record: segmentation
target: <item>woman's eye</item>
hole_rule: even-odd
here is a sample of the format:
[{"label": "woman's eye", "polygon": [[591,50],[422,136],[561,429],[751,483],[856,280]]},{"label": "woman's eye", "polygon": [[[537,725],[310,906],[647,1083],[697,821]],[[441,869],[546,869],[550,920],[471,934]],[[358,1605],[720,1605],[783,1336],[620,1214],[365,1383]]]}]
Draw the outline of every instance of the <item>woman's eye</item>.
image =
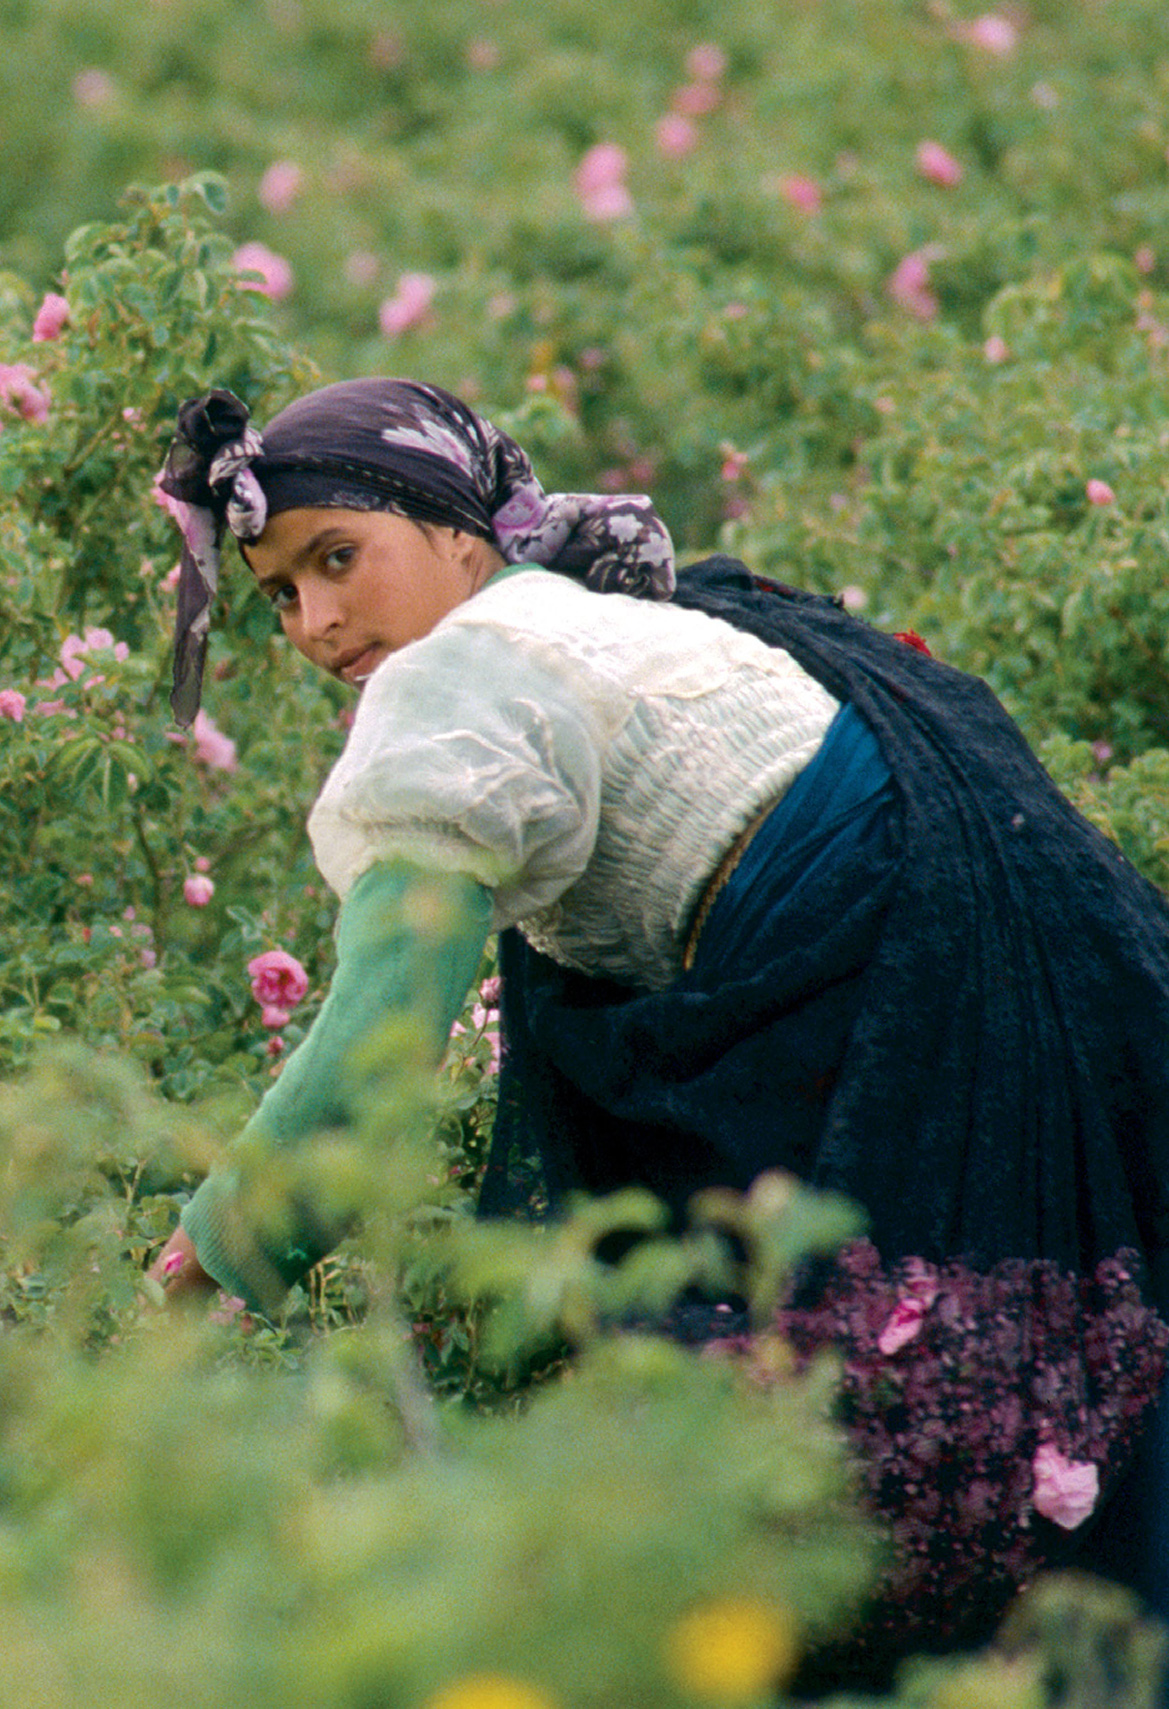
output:
[{"label": "woman's eye", "polygon": [[270,593],[270,601],[274,609],[279,612],[287,609],[296,602],[297,590],[293,584],[284,584]]},{"label": "woman's eye", "polygon": [[348,545],[331,548],[325,555],[323,562],[326,570],[332,572],[336,572],[347,568],[351,562],[354,554],[354,548]]}]

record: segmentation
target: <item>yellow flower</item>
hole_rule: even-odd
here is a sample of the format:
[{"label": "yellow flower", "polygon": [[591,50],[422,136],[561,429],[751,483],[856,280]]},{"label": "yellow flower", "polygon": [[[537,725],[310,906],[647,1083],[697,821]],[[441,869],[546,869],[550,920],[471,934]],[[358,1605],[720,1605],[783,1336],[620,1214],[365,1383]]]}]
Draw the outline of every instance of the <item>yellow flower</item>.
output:
[{"label": "yellow flower", "polygon": [[443,1687],[424,1704],[423,1709],[557,1709],[553,1700],[542,1691],[525,1683],[499,1675],[474,1674]]},{"label": "yellow flower", "polygon": [[674,1680],[693,1695],[729,1705],[747,1699],[790,1679],[799,1658],[800,1648],[794,1621],[783,1611],[750,1599],[728,1599],[697,1608],[678,1621],[665,1636],[665,1663]]}]

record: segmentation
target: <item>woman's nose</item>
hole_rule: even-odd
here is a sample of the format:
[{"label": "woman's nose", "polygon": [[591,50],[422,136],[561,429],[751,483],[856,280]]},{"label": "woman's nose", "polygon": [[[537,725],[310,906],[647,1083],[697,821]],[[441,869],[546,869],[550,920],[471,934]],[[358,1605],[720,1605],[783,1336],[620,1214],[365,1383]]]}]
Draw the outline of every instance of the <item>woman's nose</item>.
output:
[{"label": "woman's nose", "polygon": [[302,584],[298,591],[298,602],[300,606],[303,629],[306,637],[311,640],[322,640],[342,625],[343,615],[337,589],[325,580]]}]

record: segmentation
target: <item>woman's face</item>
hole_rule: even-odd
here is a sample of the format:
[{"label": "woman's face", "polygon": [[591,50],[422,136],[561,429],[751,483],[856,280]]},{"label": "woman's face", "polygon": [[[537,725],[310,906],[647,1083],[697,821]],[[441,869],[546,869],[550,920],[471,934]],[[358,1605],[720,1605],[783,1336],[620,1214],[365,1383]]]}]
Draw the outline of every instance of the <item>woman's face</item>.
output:
[{"label": "woman's face", "polygon": [[478,537],[447,528],[423,529],[408,519],[389,512],[309,508],[284,511],[270,519],[259,540],[246,546],[246,558],[261,588],[277,610],[285,635],[304,656],[349,684],[360,685],[385,658],[403,646],[428,634],[442,618],[469,597],[503,560]]}]

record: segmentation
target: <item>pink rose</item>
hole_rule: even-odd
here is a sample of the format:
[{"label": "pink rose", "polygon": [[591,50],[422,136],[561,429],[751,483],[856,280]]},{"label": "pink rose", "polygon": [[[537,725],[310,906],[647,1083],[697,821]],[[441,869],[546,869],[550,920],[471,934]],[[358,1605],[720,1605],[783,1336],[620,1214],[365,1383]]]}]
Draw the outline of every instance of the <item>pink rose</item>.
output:
[{"label": "pink rose", "polygon": [[269,212],[282,213],[291,208],[300,195],[303,184],[303,175],[300,167],[293,161],[284,159],[273,162],[262,175],[257,192],[259,201]]},{"label": "pink rose", "polygon": [[209,903],[215,892],[214,882],[207,876],[200,874],[186,876],[183,886],[184,901],[192,907],[204,907]]},{"label": "pink rose", "polygon": [[983,348],[984,359],[991,365],[999,365],[1008,359],[1010,352],[1005,340],[999,335],[991,335],[986,339]]},{"label": "pink rose", "polygon": [[675,112],[685,117],[694,118],[705,116],[716,109],[720,104],[722,97],[719,87],[714,82],[699,80],[681,86],[675,90],[670,103]]},{"label": "pink rose", "polygon": [[24,719],[27,700],[24,694],[14,689],[0,690],[0,717],[4,717],[21,723]]},{"label": "pink rose", "polygon": [[25,363],[0,364],[0,402],[28,422],[41,423],[48,419],[50,397],[47,388],[36,383],[37,377],[35,371]]},{"label": "pink rose", "polygon": [[500,48],[496,42],[488,38],[475,38],[468,43],[465,52],[466,63],[470,69],[483,72],[491,71],[498,67],[501,57]]},{"label": "pink rose", "polygon": [[256,1001],[266,1008],[292,1008],[305,996],[309,983],[306,971],[298,960],[286,951],[277,949],[263,952],[247,963],[247,971],[251,979],[251,988]]},{"label": "pink rose", "polygon": [[916,152],[916,164],[921,174],[935,184],[945,188],[957,187],[963,181],[964,169],[960,162],[936,141],[928,140],[920,144]]},{"label": "pink rose", "polygon": [[929,288],[929,254],[925,249],[905,255],[889,279],[886,287],[893,300],[920,319],[927,320],[935,318],[938,312],[938,301]]},{"label": "pink rose", "polygon": [[291,1017],[289,1010],[276,1005],[267,1005],[262,1009],[261,1024],[270,1029],[277,1030],[286,1025]]},{"label": "pink rose", "polygon": [[69,306],[66,298],[61,294],[49,292],[45,295],[35,318],[32,331],[32,342],[52,341],[59,337],[69,318]]},{"label": "pink rose", "polygon": [[920,1333],[926,1309],[920,1301],[910,1298],[899,1301],[878,1337],[878,1349],[885,1357],[894,1354]]},{"label": "pink rose", "polygon": [[804,174],[788,174],[778,180],[776,186],[781,196],[794,208],[805,213],[817,213],[822,205],[822,188],[816,180]]},{"label": "pink rose", "polygon": [[1107,506],[1115,503],[1115,492],[1107,482],[1099,479],[1090,479],[1086,485],[1085,492],[1089,503],[1095,506]]},{"label": "pink rose", "polygon": [[[242,1329],[250,1326],[246,1313],[246,1303],[243,1298],[220,1292],[217,1297],[217,1309],[208,1312],[206,1320],[224,1326],[231,1326],[238,1318]],[[240,1313],[245,1313],[244,1317],[240,1317]]]},{"label": "pink rose", "polygon": [[1017,29],[1006,18],[993,14],[984,14],[963,28],[961,32],[967,41],[987,52],[1004,57],[1012,52],[1017,42]]},{"label": "pink rose", "polygon": [[400,276],[396,293],[383,301],[379,310],[379,326],[384,337],[392,338],[422,322],[429,313],[437,287],[433,276],[421,273],[405,273]]},{"label": "pink rose", "polygon": [[597,222],[604,222],[627,217],[634,212],[634,204],[627,187],[622,184],[612,184],[598,189],[580,198],[582,210],[588,219]]},{"label": "pink rose", "polygon": [[717,44],[704,43],[696,46],[688,54],[686,60],[686,69],[693,78],[702,81],[716,81],[724,75],[727,65],[726,53]]},{"label": "pink rose", "polygon": [[71,91],[78,105],[90,108],[98,108],[110,104],[115,95],[115,87],[109,76],[99,68],[87,68],[77,73],[72,82]]},{"label": "pink rose", "polygon": [[129,655],[128,643],[116,642],[111,632],[103,628],[88,627],[83,636],[72,634],[66,637],[62,644],[59,655],[63,674],[54,679],[53,687],[66,679],[76,681],[83,673],[86,667],[83,661],[88,654],[95,651],[112,650],[117,661],[124,661]]},{"label": "pink rose", "polygon": [[623,183],[628,168],[628,158],[624,149],[613,143],[599,143],[587,150],[579,163],[574,176],[574,182],[578,195],[585,198],[598,191]]},{"label": "pink rose", "polygon": [[658,120],[655,129],[655,137],[658,150],[666,158],[679,159],[692,152],[698,142],[698,131],[690,118],[678,113],[669,113]]},{"label": "pink rose", "polygon": [[232,264],[237,273],[252,273],[260,275],[259,279],[239,279],[240,288],[259,292],[274,301],[281,301],[291,294],[294,282],[293,271],[288,261],[260,242],[249,242],[239,247],[232,256]]},{"label": "pink rose", "polygon": [[194,759],[209,769],[233,772],[237,769],[236,743],[220,731],[206,712],[201,708],[191,726],[194,739]]},{"label": "pink rose", "polygon": [[1069,1460],[1050,1441],[1040,1444],[1033,1458],[1033,1503],[1036,1511],[1065,1530],[1076,1529],[1093,1510],[1099,1497],[1099,1472],[1093,1462]]},{"label": "pink rose", "polygon": [[907,1262],[897,1304],[878,1337],[878,1349],[884,1356],[890,1356],[916,1337],[920,1332],[925,1316],[937,1299],[938,1286],[934,1270],[920,1259],[912,1259]]}]

